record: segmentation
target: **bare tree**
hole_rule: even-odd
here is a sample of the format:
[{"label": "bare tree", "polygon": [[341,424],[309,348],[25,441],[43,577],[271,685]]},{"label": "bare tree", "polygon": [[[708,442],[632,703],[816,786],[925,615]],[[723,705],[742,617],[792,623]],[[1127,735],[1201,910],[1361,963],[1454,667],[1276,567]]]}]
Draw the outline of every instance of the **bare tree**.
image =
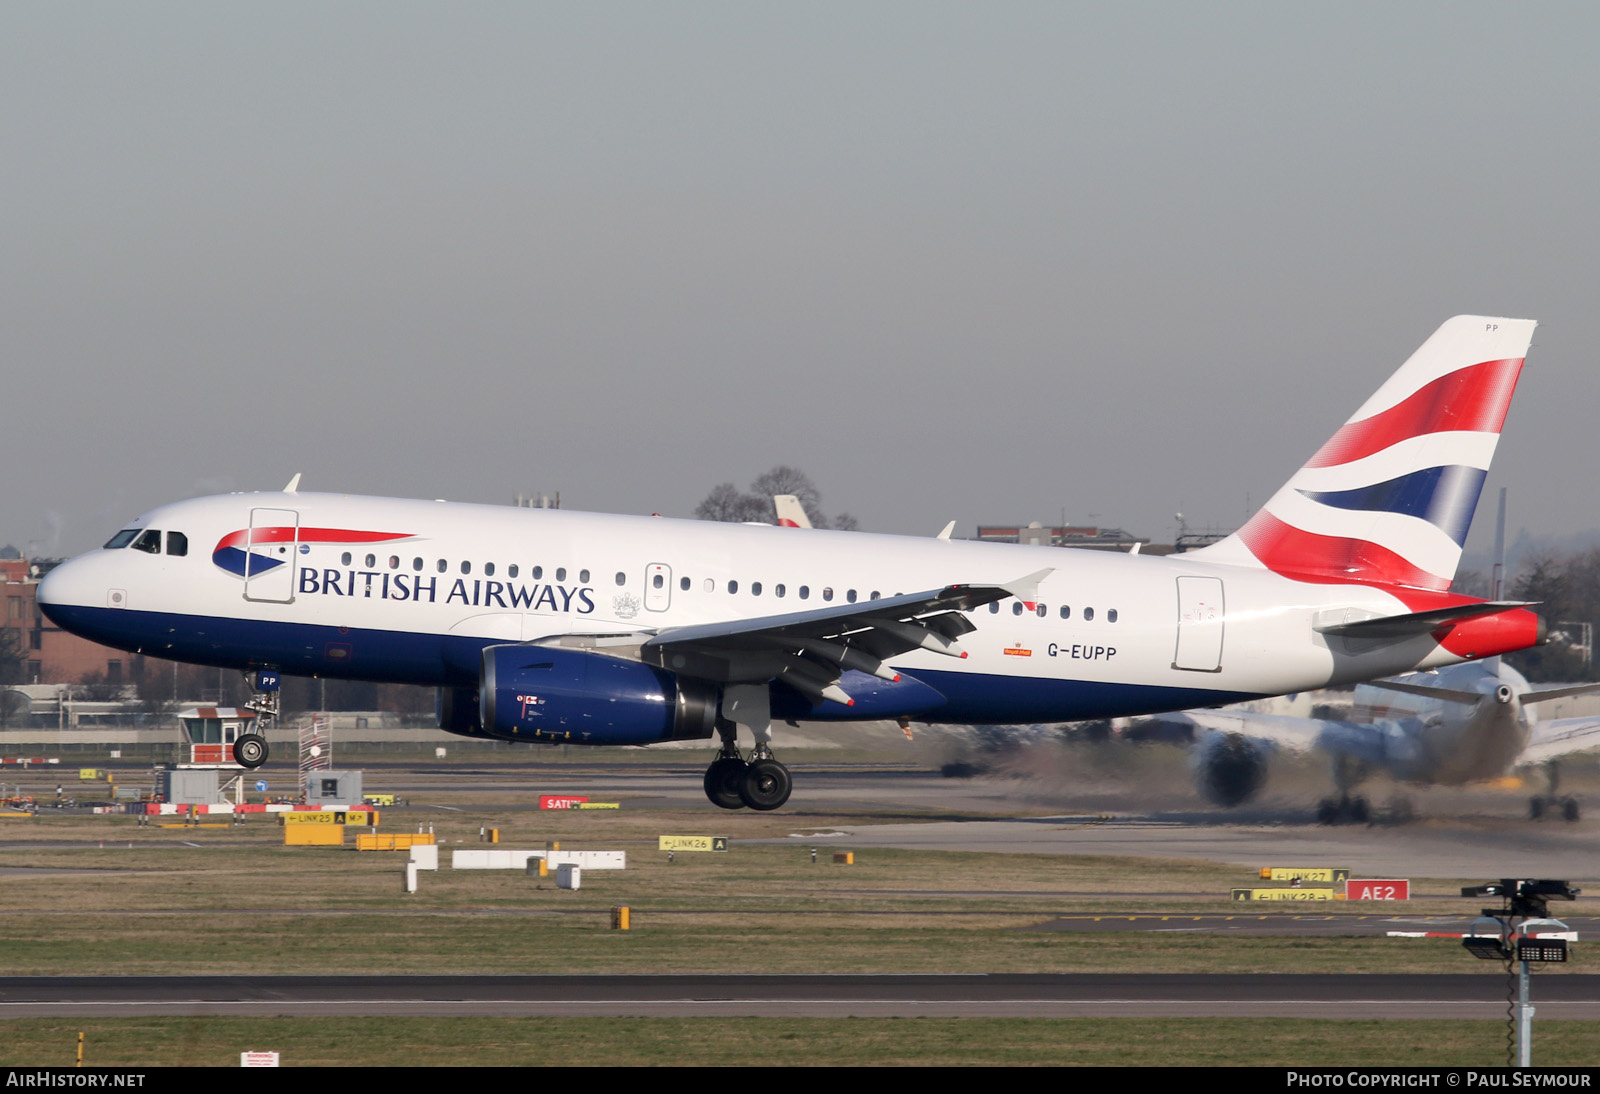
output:
[{"label": "bare tree", "polygon": [[725,522],[737,522],[767,520],[772,516],[771,502],[752,495],[742,494],[732,482],[717,485],[695,510],[696,519]]},{"label": "bare tree", "polygon": [[859,531],[859,522],[850,514],[842,514],[830,520],[820,505],[820,492],[810,478],[802,470],[786,465],[778,465],[756,477],[747,492],[740,492],[731,481],[716,486],[696,508],[695,515],[697,519],[730,522],[762,521],[771,523],[775,518],[773,496],[778,495],[792,495],[796,497],[814,528]]}]

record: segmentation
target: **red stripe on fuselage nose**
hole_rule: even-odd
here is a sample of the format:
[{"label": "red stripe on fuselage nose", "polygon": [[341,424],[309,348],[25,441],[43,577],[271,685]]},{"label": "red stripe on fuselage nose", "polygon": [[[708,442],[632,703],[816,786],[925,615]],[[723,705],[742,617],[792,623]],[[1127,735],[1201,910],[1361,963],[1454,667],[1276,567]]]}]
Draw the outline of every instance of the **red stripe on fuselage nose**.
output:
[{"label": "red stripe on fuselage nose", "polygon": [[309,527],[276,526],[237,530],[223,537],[213,550],[220,550],[224,548],[298,541],[321,543],[372,543],[410,538],[413,534]]}]

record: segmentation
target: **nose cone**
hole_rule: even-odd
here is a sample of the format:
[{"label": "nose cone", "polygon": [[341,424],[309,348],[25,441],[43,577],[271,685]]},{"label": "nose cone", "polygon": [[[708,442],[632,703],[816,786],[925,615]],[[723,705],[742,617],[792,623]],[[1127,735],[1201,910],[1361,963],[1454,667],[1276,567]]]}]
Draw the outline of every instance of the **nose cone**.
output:
[{"label": "nose cone", "polygon": [[43,614],[59,627],[61,622],[56,613],[56,609],[68,603],[69,587],[71,579],[66,572],[74,566],[70,561],[57,566],[44,576],[36,591],[36,600]]},{"label": "nose cone", "polygon": [[[85,637],[93,637],[85,632],[86,616],[93,609],[107,604],[108,584],[102,567],[97,567],[93,556],[81,556],[57,566],[44,576],[36,591],[36,599],[42,614],[58,627]],[[96,569],[102,571],[97,578]]]}]

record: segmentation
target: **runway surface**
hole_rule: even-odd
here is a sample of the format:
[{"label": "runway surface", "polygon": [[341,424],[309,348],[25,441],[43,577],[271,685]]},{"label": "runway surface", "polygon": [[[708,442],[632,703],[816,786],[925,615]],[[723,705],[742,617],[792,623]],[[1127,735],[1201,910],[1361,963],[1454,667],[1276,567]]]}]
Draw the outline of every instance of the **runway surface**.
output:
[{"label": "runway surface", "polygon": [[[1174,975],[1015,974],[1007,975],[582,976],[153,977],[0,977],[0,1018],[43,1017],[256,1016],[270,1015],[673,1017],[1236,1017],[1497,1019],[1505,1017],[1507,980],[1500,975]],[[1534,995],[1540,1018],[1600,1019],[1600,975],[1536,976]]]}]

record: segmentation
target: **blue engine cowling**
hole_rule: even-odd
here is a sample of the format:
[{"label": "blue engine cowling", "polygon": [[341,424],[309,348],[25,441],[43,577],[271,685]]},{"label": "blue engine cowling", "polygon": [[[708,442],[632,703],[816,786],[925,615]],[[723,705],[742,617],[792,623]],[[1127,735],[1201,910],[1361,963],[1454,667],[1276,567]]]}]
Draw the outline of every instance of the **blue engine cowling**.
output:
[{"label": "blue engine cowling", "polygon": [[436,693],[436,715],[439,728],[453,734],[474,738],[491,738],[484,730],[481,725],[477,690],[469,688],[437,688]]},{"label": "blue engine cowling", "polygon": [[499,645],[483,650],[479,696],[480,719],[484,734],[500,739],[534,742],[610,745],[639,745],[668,740],[709,738],[714,733],[720,696],[717,686],[697,679],[680,677],[641,663],[589,652],[531,645]]}]

